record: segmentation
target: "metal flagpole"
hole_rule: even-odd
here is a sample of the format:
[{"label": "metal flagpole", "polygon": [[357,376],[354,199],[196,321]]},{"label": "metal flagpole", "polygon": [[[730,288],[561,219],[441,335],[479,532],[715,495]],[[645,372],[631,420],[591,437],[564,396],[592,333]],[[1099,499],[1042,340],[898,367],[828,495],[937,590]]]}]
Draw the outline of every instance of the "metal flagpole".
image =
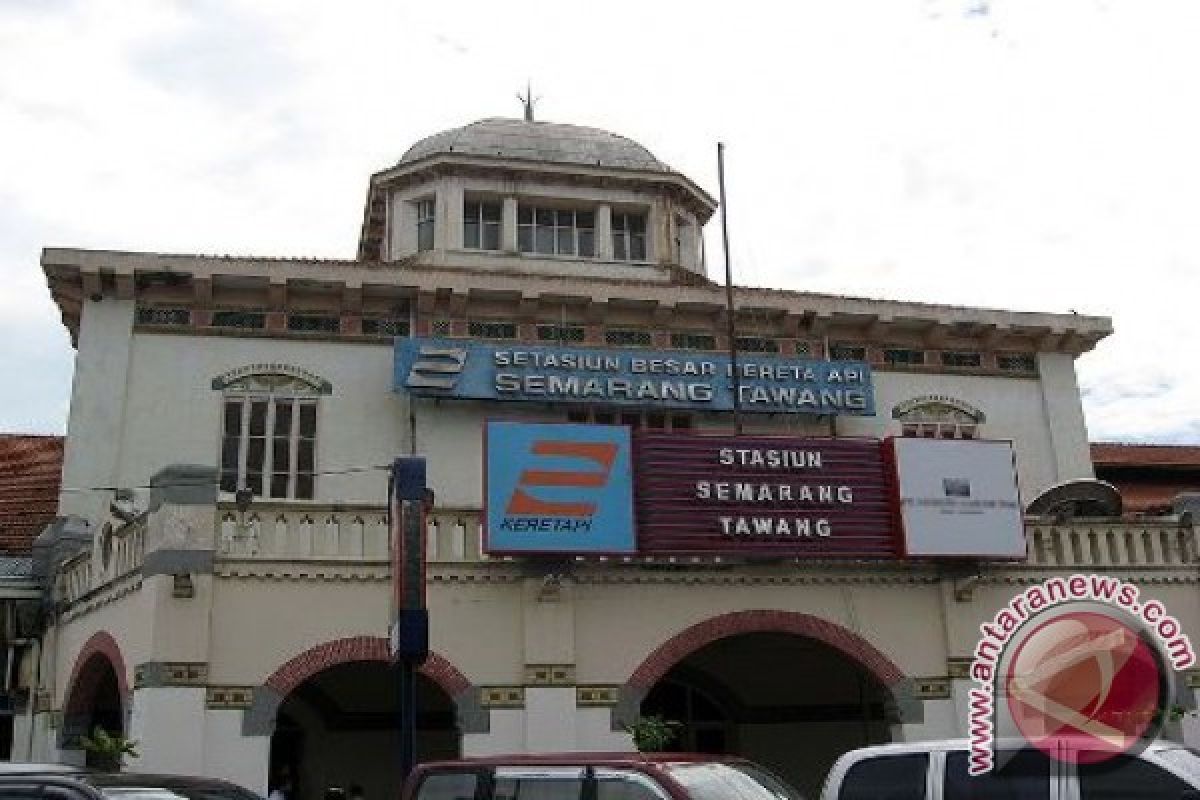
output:
[{"label": "metal flagpole", "polygon": [[739,437],[742,433],[740,390],[741,386],[736,336],[734,297],[726,210],[727,206],[724,172],[724,143],[718,142],[718,167],[721,220],[724,250],[727,316],[727,333],[729,345],[732,378],[734,434]]}]

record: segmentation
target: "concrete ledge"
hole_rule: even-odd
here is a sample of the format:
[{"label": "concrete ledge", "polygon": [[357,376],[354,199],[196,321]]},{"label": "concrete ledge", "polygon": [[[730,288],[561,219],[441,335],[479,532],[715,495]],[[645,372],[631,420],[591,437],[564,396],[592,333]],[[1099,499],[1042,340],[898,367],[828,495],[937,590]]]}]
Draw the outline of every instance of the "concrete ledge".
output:
[{"label": "concrete ledge", "polygon": [[215,505],[217,498],[218,472],[214,467],[203,465],[177,464],[165,467],[153,475],[150,480],[151,492],[150,511],[157,511],[163,504],[184,505]]},{"label": "concrete ledge", "polygon": [[212,574],[214,570],[214,550],[155,550],[146,554],[142,568],[142,576],[188,574]]}]

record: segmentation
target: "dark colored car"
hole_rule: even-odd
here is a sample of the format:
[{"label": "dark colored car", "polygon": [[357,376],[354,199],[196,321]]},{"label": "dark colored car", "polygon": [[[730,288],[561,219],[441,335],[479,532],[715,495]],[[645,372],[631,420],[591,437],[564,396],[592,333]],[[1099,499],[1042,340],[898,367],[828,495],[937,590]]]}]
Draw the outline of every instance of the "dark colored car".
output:
[{"label": "dark colored car", "polygon": [[108,773],[90,772],[69,766],[46,764],[6,764],[0,771],[0,800],[263,800],[260,796],[238,785],[212,778],[130,773]]},{"label": "dark colored car", "polygon": [[496,756],[423,764],[416,768],[404,785],[402,800],[802,800],[797,792],[762,767],[742,759],[692,754],[567,753],[557,754]]}]

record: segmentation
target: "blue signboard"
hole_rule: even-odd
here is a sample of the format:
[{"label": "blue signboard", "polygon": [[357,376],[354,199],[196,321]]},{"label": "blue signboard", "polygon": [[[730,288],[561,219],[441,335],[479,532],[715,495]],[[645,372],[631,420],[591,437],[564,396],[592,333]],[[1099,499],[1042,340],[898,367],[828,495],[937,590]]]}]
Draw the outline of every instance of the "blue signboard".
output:
[{"label": "blue signboard", "polygon": [[[729,356],[708,352],[541,346],[433,338],[401,338],[396,340],[394,388],[420,396],[505,401],[568,402],[648,408],[725,411],[733,410],[733,373]],[[866,362],[820,360],[746,354],[738,357],[741,409],[748,412],[874,415],[874,401],[870,367]]]},{"label": "blue signboard", "polygon": [[629,428],[622,426],[488,422],[485,431],[485,551],[495,553],[631,553],[635,551],[635,532],[633,520],[631,438]]}]

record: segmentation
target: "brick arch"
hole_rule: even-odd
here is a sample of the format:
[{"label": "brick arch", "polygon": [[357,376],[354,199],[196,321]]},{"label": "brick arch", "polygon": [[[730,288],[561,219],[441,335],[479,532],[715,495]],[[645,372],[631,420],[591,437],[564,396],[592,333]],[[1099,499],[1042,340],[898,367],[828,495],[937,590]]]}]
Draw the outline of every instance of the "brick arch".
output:
[{"label": "brick arch", "polygon": [[[337,665],[360,661],[390,662],[391,658],[388,639],[380,637],[358,636],[340,639],[320,644],[294,657],[277,669],[266,681],[264,685],[278,694],[280,698],[285,697],[301,684],[321,672]],[[472,686],[470,682],[450,661],[435,653],[431,653],[419,672],[437,684],[452,700]]]},{"label": "brick arch", "polygon": [[905,677],[901,669],[887,656],[862,637],[839,625],[809,614],[775,610],[750,610],[724,614],[693,625],[673,637],[654,650],[632,673],[626,684],[626,690],[641,697],[675,665],[708,644],[727,637],[753,633],[786,633],[802,636],[820,641],[861,665],[885,686],[894,690]]},{"label": "brick arch", "polygon": [[99,670],[88,667],[95,658],[105,658],[115,673],[123,709],[128,704],[129,689],[125,663],[116,640],[107,631],[99,631],[91,636],[84,644],[75,660],[67,687],[64,713],[76,714],[87,711],[86,705],[91,699],[102,674]]}]

